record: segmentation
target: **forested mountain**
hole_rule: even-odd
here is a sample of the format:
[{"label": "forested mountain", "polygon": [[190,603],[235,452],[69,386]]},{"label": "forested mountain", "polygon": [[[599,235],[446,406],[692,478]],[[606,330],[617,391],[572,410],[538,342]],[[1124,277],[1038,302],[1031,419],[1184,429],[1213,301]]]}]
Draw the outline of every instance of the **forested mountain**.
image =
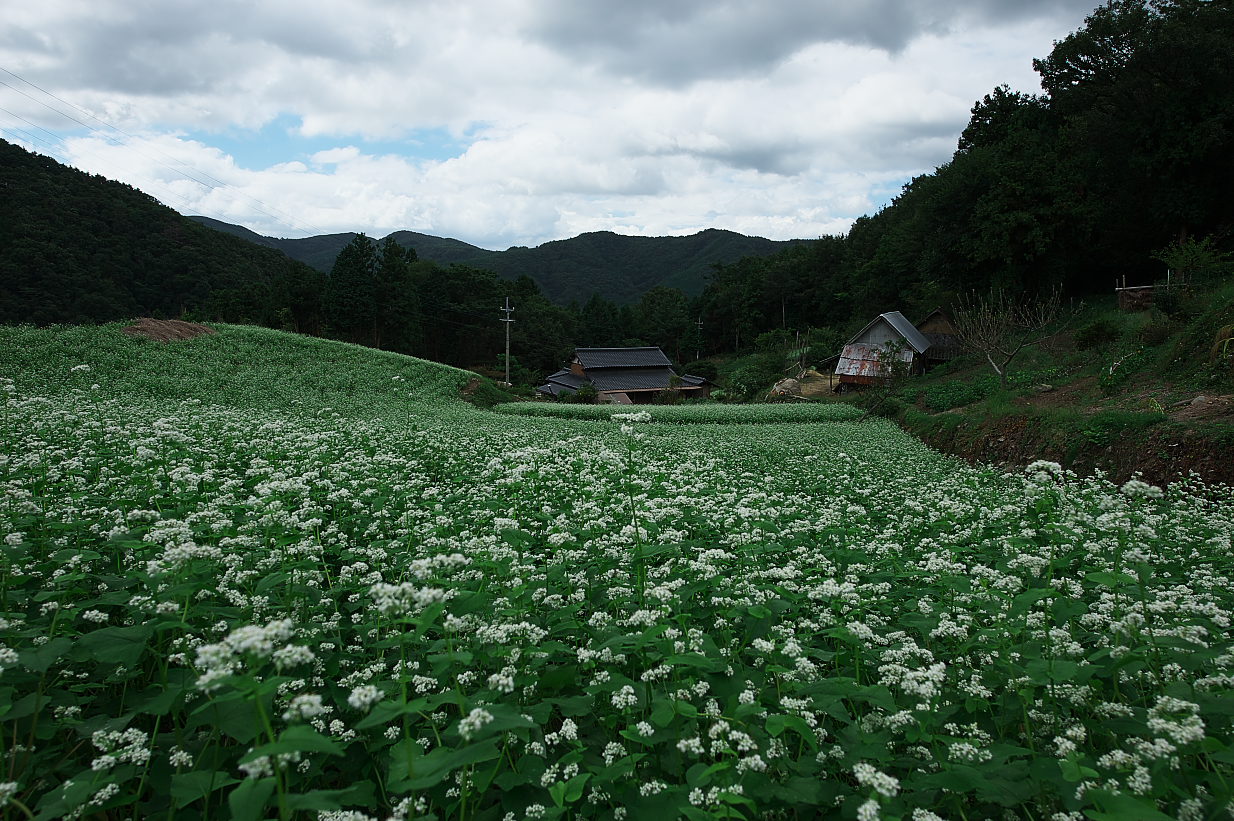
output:
[{"label": "forested mountain", "polygon": [[[419,259],[446,264],[456,263],[490,270],[509,280],[529,275],[548,298],[559,304],[586,301],[593,293],[620,304],[634,303],[646,292],[658,286],[679,288],[691,297],[700,294],[715,263],[731,263],[747,256],[767,256],[801,241],[776,241],[712,228],[686,237],[645,237],[620,235],[610,232],[593,232],[531,248],[518,246],[502,251],[490,251],[456,240],[407,231],[397,231],[389,236],[406,249],[414,249]],[[248,229],[197,215],[193,218],[203,224],[285,252],[289,256],[328,273],[341,249],[355,238],[355,233],[330,234],[300,239],[284,239],[261,236]]]},{"label": "forested mountain", "polygon": [[319,332],[320,296],[325,276],[273,249],[263,248],[194,223],[131,186],[80,172],[0,139],[0,322],[41,324],[95,322],[145,315],[172,317],[190,313],[226,321],[281,326],[309,333]]}]

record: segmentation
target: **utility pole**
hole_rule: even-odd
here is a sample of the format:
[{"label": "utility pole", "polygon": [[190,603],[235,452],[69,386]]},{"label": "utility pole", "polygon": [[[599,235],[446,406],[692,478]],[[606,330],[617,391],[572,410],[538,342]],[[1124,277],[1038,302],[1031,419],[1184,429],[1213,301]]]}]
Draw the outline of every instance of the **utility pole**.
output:
[{"label": "utility pole", "polygon": [[701,346],[703,338],[702,334],[703,323],[701,314],[697,321],[698,335],[698,348],[696,348],[696,355],[695,359],[697,360],[701,358]]},{"label": "utility pole", "polygon": [[515,322],[511,316],[514,310],[510,303],[510,299],[507,295],[505,305],[498,310],[505,312],[505,317],[499,320],[505,323],[505,383],[506,387],[510,387],[510,323]]}]

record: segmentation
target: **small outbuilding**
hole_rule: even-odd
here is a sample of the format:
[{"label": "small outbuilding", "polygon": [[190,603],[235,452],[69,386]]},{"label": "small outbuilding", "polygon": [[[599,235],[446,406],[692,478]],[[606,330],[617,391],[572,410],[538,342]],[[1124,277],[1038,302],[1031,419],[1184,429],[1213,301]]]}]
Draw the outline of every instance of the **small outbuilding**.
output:
[{"label": "small outbuilding", "polygon": [[674,389],[687,398],[709,397],[713,384],[705,378],[688,374],[680,376],[672,369],[670,361],[659,347],[636,347],[632,348],[576,348],[568,366],[551,375],[537,390],[540,395],[556,397],[577,392],[584,385],[595,387],[599,401],[622,404],[648,404],[661,392]]},{"label": "small outbuilding", "polygon": [[874,384],[888,375],[880,359],[889,343],[903,345],[898,357],[908,365],[910,372],[921,373],[925,366],[925,355],[932,343],[898,310],[881,314],[850,339],[841,353],[835,371],[838,381],[837,390],[844,390],[846,386]]},{"label": "small outbuilding", "polygon": [[949,361],[964,352],[960,341],[958,331],[950,315],[940,308],[936,308],[915,326],[930,343],[929,347],[925,353],[926,367]]}]

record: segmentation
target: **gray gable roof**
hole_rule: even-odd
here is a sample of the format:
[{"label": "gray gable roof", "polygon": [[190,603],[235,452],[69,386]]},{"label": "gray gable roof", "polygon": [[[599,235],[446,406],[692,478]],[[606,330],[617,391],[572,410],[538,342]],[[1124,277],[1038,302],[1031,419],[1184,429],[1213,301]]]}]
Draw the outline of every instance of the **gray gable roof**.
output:
[{"label": "gray gable roof", "polygon": [[596,368],[641,368],[670,367],[670,361],[658,347],[637,347],[635,348],[577,348],[574,354],[585,370]]},{"label": "gray gable roof", "polygon": [[930,346],[930,341],[905,317],[899,311],[885,312],[870,322],[849,340],[849,344],[857,343],[874,325],[881,321],[885,321],[897,332],[916,353],[923,354]]}]

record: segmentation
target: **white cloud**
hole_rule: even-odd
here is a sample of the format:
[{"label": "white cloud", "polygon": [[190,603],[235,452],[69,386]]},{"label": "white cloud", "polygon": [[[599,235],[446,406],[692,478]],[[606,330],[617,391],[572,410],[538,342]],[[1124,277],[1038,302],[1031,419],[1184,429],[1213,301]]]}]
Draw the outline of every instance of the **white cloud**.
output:
[{"label": "white cloud", "polygon": [[[209,5],[183,0],[48,0],[11,9],[0,37],[0,64],[91,113],[152,141],[126,150],[98,136],[72,139],[57,150],[74,164],[140,186],[184,213],[200,212],[278,236],[360,229],[378,235],[402,228],[455,237],[488,247],[535,243],[600,229],[640,234],[674,234],[718,226],[777,239],[844,231],[854,218],[879,206],[887,190],[949,158],[973,102],[1001,82],[1034,91],[1030,60],[1082,22],[1087,3],[1061,0],[1028,6],[1007,0],[799,4],[732,0],[608,3],[559,0],[492,0],[472,3],[311,0],[225,0]],[[294,123],[282,160],[247,158],[239,147],[221,151],[222,135],[276,121]],[[0,73],[30,97],[0,87],[0,106],[59,134],[81,129],[39,104],[62,105]],[[452,159],[425,152],[407,138],[426,129],[446,129],[464,145]],[[177,172],[187,167],[225,183],[195,182]],[[0,113],[0,127],[20,125]]]}]

